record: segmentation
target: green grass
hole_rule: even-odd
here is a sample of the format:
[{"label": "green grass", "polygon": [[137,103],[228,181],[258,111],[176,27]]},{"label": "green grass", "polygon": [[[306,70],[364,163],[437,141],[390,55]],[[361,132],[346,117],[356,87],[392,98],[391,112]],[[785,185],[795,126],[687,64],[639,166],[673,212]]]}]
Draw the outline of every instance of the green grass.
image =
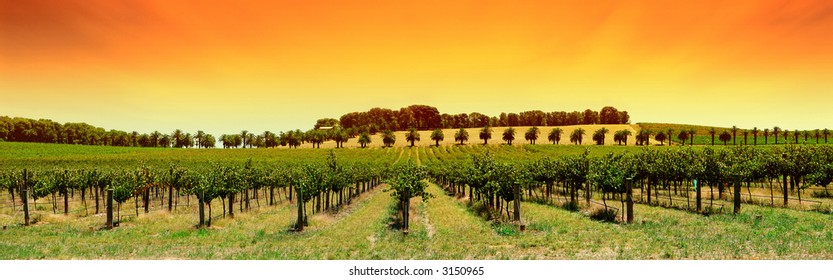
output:
[{"label": "green grass", "polygon": [[[193,209],[185,207],[173,215],[160,210],[125,220],[119,228],[101,231],[104,216],[68,217],[53,214],[47,205],[37,224],[26,227],[14,224],[0,231],[0,259],[518,259],[833,259],[833,215],[745,204],[741,215],[721,214],[706,216],[678,210],[642,205],[635,205],[635,223],[629,225],[591,220],[585,213],[524,201],[521,212],[527,230],[522,232],[510,224],[494,223],[480,216],[465,200],[448,196],[433,183],[427,190],[436,197],[424,202],[419,198],[413,199],[410,234],[404,236],[394,223],[394,201],[381,187],[367,193],[338,213],[322,213],[310,217],[310,226],[302,232],[289,231],[295,219],[296,207],[287,202],[242,213],[235,211],[235,218],[216,218],[209,229],[196,229],[197,216]],[[199,166],[210,160],[241,162],[250,157],[264,161],[273,161],[324,158],[326,150],[303,149],[299,150],[201,150],[147,149],[8,143],[0,143],[0,150],[26,149],[0,155],[1,168],[35,165],[45,168],[61,163],[70,166],[100,165],[104,162],[117,168],[146,160],[162,165],[170,161]],[[378,149],[345,149],[338,152],[345,157],[382,156],[402,160],[410,158],[428,164],[449,153],[469,153],[489,149],[498,157],[530,158],[583,152],[587,148],[569,145],[501,146],[467,146]],[[637,147],[589,147],[592,154],[635,151]],[[222,208],[215,204],[213,211],[215,217],[221,216]],[[133,205],[126,205],[125,213],[130,213]]]}]

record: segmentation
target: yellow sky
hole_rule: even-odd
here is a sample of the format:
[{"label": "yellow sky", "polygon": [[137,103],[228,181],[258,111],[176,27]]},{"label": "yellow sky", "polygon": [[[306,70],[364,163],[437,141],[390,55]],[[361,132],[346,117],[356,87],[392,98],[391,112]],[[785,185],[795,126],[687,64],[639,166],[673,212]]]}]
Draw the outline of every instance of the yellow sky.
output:
[{"label": "yellow sky", "polygon": [[630,112],[633,122],[664,122],[749,127],[780,127],[788,129],[833,128],[833,94],[833,3],[826,1],[606,1],[255,1],[116,1],[28,1],[0,0],[0,115],[48,118],[61,122],[80,121],[107,128],[144,131],[201,130],[216,134],[248,131],[307,129],[320,117],[337,117],[345,113],[377,107],[398,108],[413,104],[428,104],[448,113],[479,112],[490,115],[528,110],[563,111],[597,109],[608,104]]}]

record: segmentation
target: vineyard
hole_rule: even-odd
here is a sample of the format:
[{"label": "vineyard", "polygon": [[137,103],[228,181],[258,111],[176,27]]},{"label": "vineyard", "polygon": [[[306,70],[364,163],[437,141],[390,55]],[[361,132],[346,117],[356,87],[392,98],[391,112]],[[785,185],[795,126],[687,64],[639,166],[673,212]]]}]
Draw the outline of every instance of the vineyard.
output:
[{"label": "vineyard", "polygon": [[319,150],[148,150],[90,146],[73,153],[74,146],[0,143],[0,150],[8,150],[0,160],[0,259],[60,258],[311,259],[527,259],[782,258],[831,258],[833,197],[827,189],[833,177],[833,147],[825,145],[797,145],[754,147],[653,147],[522,145],[478,145]]}]

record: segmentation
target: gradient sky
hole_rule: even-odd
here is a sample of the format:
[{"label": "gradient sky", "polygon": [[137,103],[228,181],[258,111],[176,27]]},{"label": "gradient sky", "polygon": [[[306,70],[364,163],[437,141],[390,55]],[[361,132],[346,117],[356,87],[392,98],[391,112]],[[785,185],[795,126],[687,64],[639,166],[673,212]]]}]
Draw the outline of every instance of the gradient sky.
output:
[{"label": "gradient sky", "polygon": [[222,1],[0,0],[0,115],[46,118],[61,122],[85,122],[110,129],[169,132],[177,128],[216,134],[248,131],[309,129],[317,118],[380,107],[397,109],[412,104],[435,105],[441,112],[456,113],[477,111],[490,115],[536,109],[544,111],[598,109],[608,104],[630,112],[633,122],[663,122],[748,127],[779,127],[787,129],[833,128],[833,1],[354,1]]}]

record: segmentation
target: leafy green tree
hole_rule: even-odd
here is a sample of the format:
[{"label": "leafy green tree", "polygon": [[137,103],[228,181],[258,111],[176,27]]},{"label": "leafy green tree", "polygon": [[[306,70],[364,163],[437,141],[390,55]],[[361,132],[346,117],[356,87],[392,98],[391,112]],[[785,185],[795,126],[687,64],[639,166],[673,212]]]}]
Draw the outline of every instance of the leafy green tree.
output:
[{"label": "leafy green tree", "polygon": [[609,130],[603,127],[594,132],[592,137],[593,139],[596,143],[596,145],[604,145],[605,141],[606,134],[610,131]]},{"label": "leafy green tree", "polygon": [[510,127],[506,129],[505,129],[502,135],[502,138],[508,145],[512,145],[512,141],[514,141],[515,137],[515,129],[511,127]]},{"label": "leafy green tree", "polygon": [[570,136],[570,141],[575,144],[577,145],[581,145],[585,134],[585,130],[582,128],[575,128],[577,129],[573,130]]},{"label": "leafy green tree", "polygon": [[732,139],[732,135],[727,131],[724,130],[719,136],[719,140],[723,142],[724,146],[728,144],[726,143]]},{"label": "leafy green tree", "polygon": [[826,128],[822,130],[822,134],[824,138],[826,145],[828,142],[828,138],[830,134],[830,133],[829,129]]},{"label": "leafy green tree", "polygon": [[153,147],[159,147],[160,145],[159,140],[160,142],[161,134],[161,133],[157,131],[154,131],[154,132],[150,134],[150,140],[152,144]]},{"label": "leafy green tree", "polygon": [[640,129],[640,130],[637,134],[636,138],[637,142],[637,145],[650,145],[650,137],[653,133],[651,130],[647,129]]},{"label": "leafy green tree", "polygon": [[757,145],[757,141],[758,133],[760,132],[758,128],[756,127],[754,127],[751,132],[753,135],[753,145]]},{"label": "leafy green tree", "polygon": [[776,126],[775,126],[772,131],[773,136],[774,136],[776,146],[778,143],[778,139],[782,131],[780,127]]},{"label": "leafy green tree", "polygon": [[563,132],[564,131],[560,128],[556,127],[557,128],[553,128],[548,135],[548,140],[552,142],[554,145],[559,143],[561,139]]},{"label": "leafy green tree", "polygon": [[362,132],[360,136],[359,137],[358,141],[361,146],[361,148],[363,148],[367,147],[367,145],[371,143],[371,140],[369,134],[366,132]]},{"label": "leafy green tree", "polygon": [[525,139],[530,142],[529,143],[534,145],[540,133],[540,130],[535,126],[534,126],[530,128],[525,132]]},{"label": "leafy green tree", "polygon": [[631,131],[626,129],[622,129],[624,130],[617,131],[614,135],[614,141],[615,141],[620,145],[627,145],[627,140],[630,135],[631,135]]},{"label": "leafy green tree", "polygon": [[736,140],[736,135],[739,129],[735,126],[732,126],[731,130],[732,136],[733,145],[737,145]]},{"label": "leafy green tree", "polygon": [[667,139],[667,135],[662,130],[655,135],[655,140],[661,142],[661,145],[664,145],[664,141]]},{"label": "leafy green tree", "polygon": [[203,147],[202,143],[205,136],[205,134],[202,130],[198,130],[194,137],[194,139],[198,148],[202,148]]},{"label": "leafy green tree", "polygon": [[239,136],[240,136],[242,143],[242,148],[246,148],[245,147],[247,143],[246,140],[248,140],[248,138],[249,132],[246,130],[242,130]]},{"label": "leafy green tree", "polygon": [[391,196],[397,199],[399,208],[402,213],[401,222],[402,220],[403,230],[407,232],[409,225],[409,212],[410,199],[414,197],[421,197],[425,202],[433,196],[425,191],[428,186],[426,180],[428,176],[428,172],[424,168],[419,166],[409,160],[404,164],[398,165],[394,167],[394,176],[386,181],[389,186],[385,191],[391,193]]},{"label": "leafy green tree", "polygon": [[412,144],[409,146],[413,147],[415,141],[420,141],[420,135],[416,128],[410,128],[408,133],[406,135],[406,141],[410,142]]},{"label": "leafy green tree", "polygon": [[683,144],[681,145],[685,145],[685,142],[689,139],[689,135],[687,130],[681,130],[677,136],[677,139]]},{"label": "leafy green tree", "polygon": [[338,128],[332,131],[332,138],[336,143],[337,144],[336,148],[343,148],[343,143],[347,142],[349,138],[346,131],[342,128]]},{"label": "leafy green tree", "polygon": [[200,145],[204,148],[211,148],[215,147],[216,144],[216,140],[214,136],[209,134],[205,134],[202,139]]},{"label": "leafy green tree", "polygon": [[396,137],[394,133],[390,130],[385,130],[383,133],[382,137],[383,142],[386,147],[390,147],[395,143],[396,139]]},{"label": "leafy green tree", "polygon": [[479,139],[483,140],[484,141],[484,145],[487,145],[488,144],[488,140],[490,140],[492,136],[492,129],[487,125],[480,130],[479,135]]},{"label": "leafy green tree", "polygon": [[460,128],[455,134],[455,141],[459,141],[461,146],[466,141],[468,141],[469,137],[468,131],[463,128]]},{"label": "leafy green tree", "polygon": [[439,142],[444,140],[444,135],[442,129],[438,128],[434,130],[431,135],[431,139],[435,141],[435,145],[438,146],[439,146]]}]

